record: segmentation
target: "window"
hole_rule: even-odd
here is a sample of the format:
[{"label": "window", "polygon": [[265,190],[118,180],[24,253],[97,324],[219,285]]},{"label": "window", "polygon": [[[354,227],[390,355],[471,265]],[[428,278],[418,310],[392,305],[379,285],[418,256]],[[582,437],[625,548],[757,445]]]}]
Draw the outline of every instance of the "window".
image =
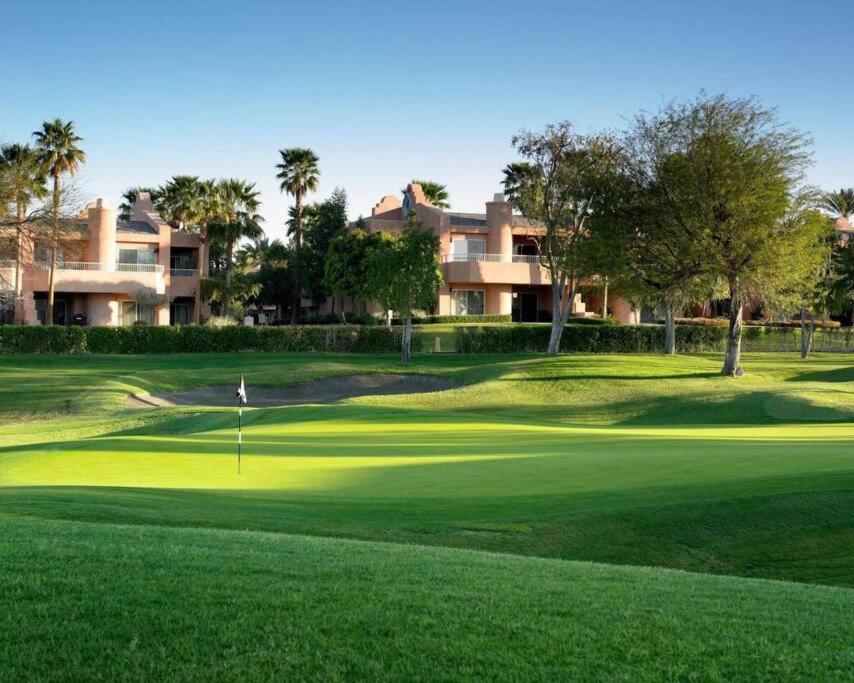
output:
[{"label": "window", "polygon": [[[66,300],[55,297],[54,302],[53,319],[52,324],[59,325],[64,325],[66,322]],[[40,325],[46,324],[47,298],[36,298],[34,302],[35,304],[37,319]]]},{"label": "window", "polygon": [[485,240],[482,238],[458,238],[452,240],[451,247],[452,260],[459,261],[479,260],[479,257],[485,254]]},{"label": "window", "polygon": [[455,290],[452,294],[452,315],[480,315],[484,314],[484,300],[485,298],[483,290]]},{"label": "window", "polygon": [[520,256],[536,256],[538,252],[535,244],[531,243],[518,243],[514,245],[514,254]]},{"label": "window", "polygon": [[119,254],[118,263],[122,264],[143,265],[152,265],[156,264],[156,257],[154,249],[150,248],[143,249],[127,248],[119,248]]},{"label": "window", "polygon": [[190,305],[187,303],[173,303],[170,307],[170,323],[173,325],[185,325],[190,324]]},{"label": "window", "polygon": [[8,292],[2,291],[0,294],[0,324],[11,324],[14,322],[15,300],[14,292]]},{"label": "window", "polygon": [[119,324],[125,326],[132,325],[139,321],[149,324],[154,324],[154,308],[151,306],[145,306],[133,301],[120,301],[119,318]]}]

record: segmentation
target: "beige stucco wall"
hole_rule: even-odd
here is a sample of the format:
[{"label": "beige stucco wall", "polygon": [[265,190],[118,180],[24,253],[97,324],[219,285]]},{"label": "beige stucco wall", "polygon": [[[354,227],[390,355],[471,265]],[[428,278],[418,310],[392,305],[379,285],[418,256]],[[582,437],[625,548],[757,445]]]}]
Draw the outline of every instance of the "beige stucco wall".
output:
[{"label": "beige stucco wall", "polygon": [[113,294],[90,294],[87,298],[87,322],[91,325],[118,325],[119,305]]}]

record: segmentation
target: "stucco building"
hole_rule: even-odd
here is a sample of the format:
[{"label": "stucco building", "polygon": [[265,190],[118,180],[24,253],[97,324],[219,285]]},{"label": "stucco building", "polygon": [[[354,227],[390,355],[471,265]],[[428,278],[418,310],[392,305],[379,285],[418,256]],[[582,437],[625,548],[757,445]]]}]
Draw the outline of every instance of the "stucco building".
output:
[{"label": "stucco building", "polygon": [[[523,322],[545,320],[551,315],[552,305],[551,281],[548,272],[539,265],[534,239],[543,229],[512,213],[511,204],[499,193],[485,205],[485,213],[464,213],[442,210],[430,205],[419,184],[410,184],[402,200],[396,195],[386,195],[374,206],[370,217],[365,219],[368,230],[394,232],[404,228],[410,211],[417,213],[423,227],[433,230],[439,239],[441,267],[445,284],[439,294],[437,312],[442,315],[484,314],[511,315],[513,320]],[[574,315],[601,314],[602,294],[599,287],[584,287],[574,303]],[[639,323],[640,312],[614,292],[608,295],[608,308],[612,316],[625,323]]]},{"label": "stucco building", "polygon": [[[206,259],[199,257],[203,246],[199,235],[174,229],[157,214],[147,193],[140,193],[129,221],[118,221],[116,213],[101,199],[85,208],[74,228],[63,233],[62,246],[57,255],[53,324],[128,325],[139,321],[159,325],[199,322],[207,316],[207,306],[200,301],[200,277],[205,275]],[[25,244],[21,270],[23,289],[22,322],[26,324],[45,324],[49,276],[50,250],[36,239]],[[0,235],[0,289],[6,289],[0,314],[0,322],[12,322],[14,312],[8,290],[14,291],[15,273],[15,248],[12,234]]]}]

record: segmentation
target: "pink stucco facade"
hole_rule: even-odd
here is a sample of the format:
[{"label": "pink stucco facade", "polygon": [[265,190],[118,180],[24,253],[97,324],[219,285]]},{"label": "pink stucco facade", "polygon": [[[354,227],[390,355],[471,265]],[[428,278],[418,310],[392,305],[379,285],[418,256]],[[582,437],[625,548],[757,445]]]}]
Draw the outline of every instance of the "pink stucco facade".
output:
[{"label": "pink stucco facade", "polygon": [[[137,320],[159,325],[199,322],[207,316],[207,307],[199,301],[200,279],[205,273],[199,270],[200,236],[173,229],[155,211],[148,193],[141,193],[129,221],[118,221],[116,211],[101,200],[91,204],[80,214],[78,226],[64,236],[55,273],[55,289],[54,322],[60,324],[77,323],[95,325],[133,324]],[[25,243],[21,260],[22,299],[17,320],[26,324],[44,323],[49,279],[50,251],[36,241]],[[10,235],[0,235],[2,279],[6,282],[14,282],[15,250],[10,247]]]},{"label": "pink stucco facade", "polygon": [[[543,320],[550,314],[552,306],[551,284],[548,272],[538,264],[533,239],[540,229],[512,213],[511,206],[500,193],[485,205],[484,213],[473,214],[444,211],[431,205],[418,184],[410,184],[403,201],[395,195],[386,195],[374,207],[366,223],[369,231],[399,231],[406,225],[408,211],[416,212],[423,226],[434,231],[438,238],[441,268],[445,284],[438,295],[437,312],[441,315],[455,315],[467,313],[481,313],[491,315],[510,315],[517,321]],[[625,323],[639,323],[640,311],[614,292],[608,294],[608,308],[612,316]],[[592,286],[586,286],[576,298],[572,314],[579,316],[601,313],[601,298]],[[598,301],[598,307],[587,306]]]}]

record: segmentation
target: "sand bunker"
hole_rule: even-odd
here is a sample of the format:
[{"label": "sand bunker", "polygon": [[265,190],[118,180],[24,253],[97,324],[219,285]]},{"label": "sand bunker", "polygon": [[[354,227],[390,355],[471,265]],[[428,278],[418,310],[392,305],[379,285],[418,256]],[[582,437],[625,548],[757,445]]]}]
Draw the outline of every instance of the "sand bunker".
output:
[{"label": "sand bunker", "polygon": [[[294,386],[278,388],[247,386],[248,402],[249,407],[266,407],[305,404],[327,403],[359,396],[421,393],[447,390],[459,386],[455,381],[439,377],[420,375],[371,374],[327,378],[305,382]],[[138,408],[190,405],[195,406],[236,406],[235,386],[209,386],[186,391],[149,395],[134,394],[125,399],[128,405]]]}]

